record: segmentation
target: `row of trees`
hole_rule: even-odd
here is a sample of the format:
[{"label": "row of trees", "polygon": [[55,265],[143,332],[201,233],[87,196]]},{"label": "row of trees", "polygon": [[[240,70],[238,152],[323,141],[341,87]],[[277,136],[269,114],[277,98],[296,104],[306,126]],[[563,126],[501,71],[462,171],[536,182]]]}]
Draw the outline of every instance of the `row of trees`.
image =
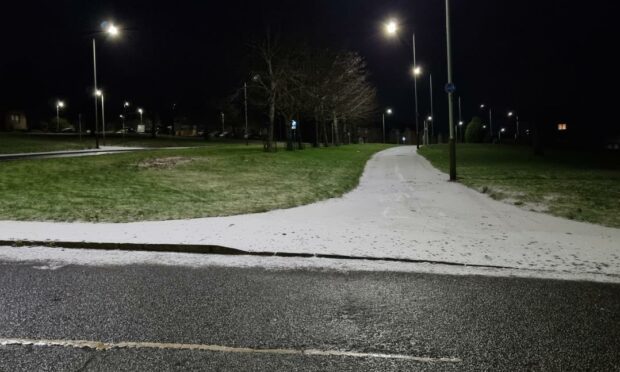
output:
[{"label": "row of trees", "polygon": [[369,76],[364,59],[358,53],[346,51],[319,50],[304,46],[285,46],[269,37],[253,46],[255,53],[254,69],[251,74],[252,79],[248,87],[250,103],[262,107],[268,119],[265,143],[265,151],[275,151],[274,140],[274,131],[276,120],[283,120],[287,129],[287,149],[292,149],[294,140],[301,142],[301,137],[295,136],[290,124],[294,120],[314,123],[313,146],[318,146],[321,140],[327,147],[331,131],[332,142],[339,146],[343,141],[343,134],[351,131],[353,127],[366,122],[377,112],[376,90],[369,82]]}]

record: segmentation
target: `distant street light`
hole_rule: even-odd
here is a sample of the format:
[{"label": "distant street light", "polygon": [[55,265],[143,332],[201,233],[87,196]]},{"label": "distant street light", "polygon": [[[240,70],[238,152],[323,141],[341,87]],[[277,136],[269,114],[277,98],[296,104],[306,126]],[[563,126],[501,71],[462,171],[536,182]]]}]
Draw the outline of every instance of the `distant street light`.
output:
[{"label": "distant street light", "polygon": [[[119,35],[120,31],[119,28],[112,23],[108,22],[103,22],[101,25],[103,30],[99,33],[104,33],[108,35],[113,38]],[[96,56],[96,40],[94,36],[92,39],[93,61],[93,68],[94,86],[95,92],[98,92],[97,79]],[[99,148],[98,131],[98,108],[97,95],[95,95],[95,128],[96,148]],[[102,107],[103,105],[103,96],[102,98]]]},{"label": "distant street light", "polygon": [[142,108],[138,108],[137,111],[140,115],[140,124],[143,129],[144,129],[143,120],[143,112],[144,112]]},{"label": "distant street light", "polygon": [[97,90],[95,93],[96,96],[101,98],[102,121],[102,137],[103,143],[105,146],[105,135],[106,129],[105,116],[105,112],[104,95],[102,91],[103,90]]},{"label": "distant street light", "polygon": [[501,138],[502,132],[503,134],[506,130],[505,128],[501,128],[501,130],[499,132],[499,140],[501,143]]},{"label": "distant street light", "polygon": [[[493,136],[493,129],[492,122],[493,124],[492,115],[492,108],[488,107],[488,108],[489,118],[489,126],[491,139]],[[481,110],[484,110],[486,107],[487,109],[487,105],[483,104],[481,104],[480,107]]]},{"label": "distant street light", "polygon": [[[419,116],[418,101],[417,82],[417,78],[422,72],[421,67],[417,63],[416,56],[416,52],[415,33],[412,32],[412,43],[413,65],[414,89],[415,118],[416,132],[417,141],[416,146],[419,150],[420,143],[419,138]],[[399,27],[398,23],[395,19],[391,19],[386,22],[384,26],[386,35],[389,37],[393,37],[397,35]]]},{"label": "distant street light", "polygon": [[385,115],[391,115],[393,114],[393,110],[391,108],[387,108],[383,114],[382,115],[383,134],[383,143],[386,143],[386,137],[385,120]]},{"label": "distant street light", "polygon": [[519,116],[515,112],[511,111],[509,112],[508,112],[507,116],[510,118],[514,116],[516,120],[516,125],[515,140],[517,140],[519,136]]},{"label": "distant street light", "polygon": [[57,132],[59,132],[60,131],[59,126],[59,111],[62,107],[63,109],[65,105],[63,101],[58,100],[56,104],[56,109],[57,113],[56,118],[57,128]]},{"label": "distant street light", "polygon": [[396,20],[392,19],[387,22],[386,22],[384,26],[386,34],[386,35],[390,36],[394,36],[397,34],[398,28],[398,24]]}]

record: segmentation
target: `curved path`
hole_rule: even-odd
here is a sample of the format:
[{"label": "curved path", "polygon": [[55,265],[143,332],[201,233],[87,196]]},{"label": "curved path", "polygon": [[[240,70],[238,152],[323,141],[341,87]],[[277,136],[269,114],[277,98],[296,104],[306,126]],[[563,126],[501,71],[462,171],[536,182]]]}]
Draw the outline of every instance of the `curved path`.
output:
[{"label": "curved path", "polygon": [[211,244],[252,251],[331,254],[399,258],[526,269],[573,273],[592,273],[620,276],[620,230],[567,220],[543,214],[531,212],[497,201],[457,183],[446,182],[447,176],[431,166],[429,162],[415,153],[415,147],[397,147],[376,154],[368,163],[358,188],[342,197],[300,207],[257,214],[187,220],[114,224],[22,222],[0,221],[0,240],[44,240],[155,244]]}]

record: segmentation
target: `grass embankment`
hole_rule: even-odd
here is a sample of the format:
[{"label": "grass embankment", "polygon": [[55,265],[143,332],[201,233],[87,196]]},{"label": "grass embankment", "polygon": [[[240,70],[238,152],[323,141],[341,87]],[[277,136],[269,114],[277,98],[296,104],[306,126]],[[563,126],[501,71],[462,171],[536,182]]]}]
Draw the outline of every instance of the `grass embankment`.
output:
[{"label": "grass embankment", "polygon": [[[531,148],[523,146],[461,144],[457,146],[457,170],[459,182],[488,194],[494,198],[515,204],[527,209],[545,212],[562,217],[620,228],[620,156],[616,153],[600,153],[596,154],[558,150],[554,151],[547,150],[543,157],[534,156]],[[448,145],[436,145],[420,149],[420,154],[426,157],[436,167],[445,172],[448,172]]]},{"label": "grass embankment", "polygon": [[264,153],[261,146],[227,145],[214,145],[210,147],[179,150],[159,150],[90,157],[11,161],[0,164],[0,220],[100,221],[119,222],[147,220],[159,220],[231,215],[291,207],[341,195],[357,185],[366,162],[374,153],[388,147],[384,145],[352,145],[333,148],[310,149],[292,152]]},{"label": "grass embankment", "polygon": [[[81,141],[78,135],[72,134],[68,135],[60,134],[38,134],[16,133],[4,133],[0,132],[0,154],[12,154],[34,152],[45,152],[75,150],[91,149],[95,147],[95,139],[89,135],[83,135]],[[207,146],[219,141],[207,141],[198,137],[189,137],[159,136],[156,138],[152,138],[147,134],[140,135],[134,134],[123,136],[116,134],[107,136],[105,145],[110,146],[143,147],[152,147],[156,148],[167,147],[188,147]],[[102,139],[100,139],[100,145],[104,144]]]}]

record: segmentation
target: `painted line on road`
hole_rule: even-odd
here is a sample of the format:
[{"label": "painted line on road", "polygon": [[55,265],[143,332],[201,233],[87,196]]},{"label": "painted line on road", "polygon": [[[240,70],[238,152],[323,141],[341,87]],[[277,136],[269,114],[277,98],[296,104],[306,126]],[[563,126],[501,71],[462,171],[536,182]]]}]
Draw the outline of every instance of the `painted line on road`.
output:
[{"label": "painted line on road", "polygon": [[359,358],[393,359],[406,360],[427,363],[459,363],[463,361],[458,358],[438,357],[440,358],[414,356],[398,354],[369,353],[333,350],[307,349],[286,349],[282,348],[266,349],[243,347],[233,347],[221,345],[197,344],[168,343],[150,342],[105,342],[82,340],[65,340],[43,339],[11,338],[0,338],[0,346],[18,345],[23,346],[54,347],[60,347],[85,349],[91,349],[99,351],[103,351],[115,349],[150,349],[173,350],[188,350],[218,352],[233,353],[245,353],[289,355],[326,356],[337,356]]}]

